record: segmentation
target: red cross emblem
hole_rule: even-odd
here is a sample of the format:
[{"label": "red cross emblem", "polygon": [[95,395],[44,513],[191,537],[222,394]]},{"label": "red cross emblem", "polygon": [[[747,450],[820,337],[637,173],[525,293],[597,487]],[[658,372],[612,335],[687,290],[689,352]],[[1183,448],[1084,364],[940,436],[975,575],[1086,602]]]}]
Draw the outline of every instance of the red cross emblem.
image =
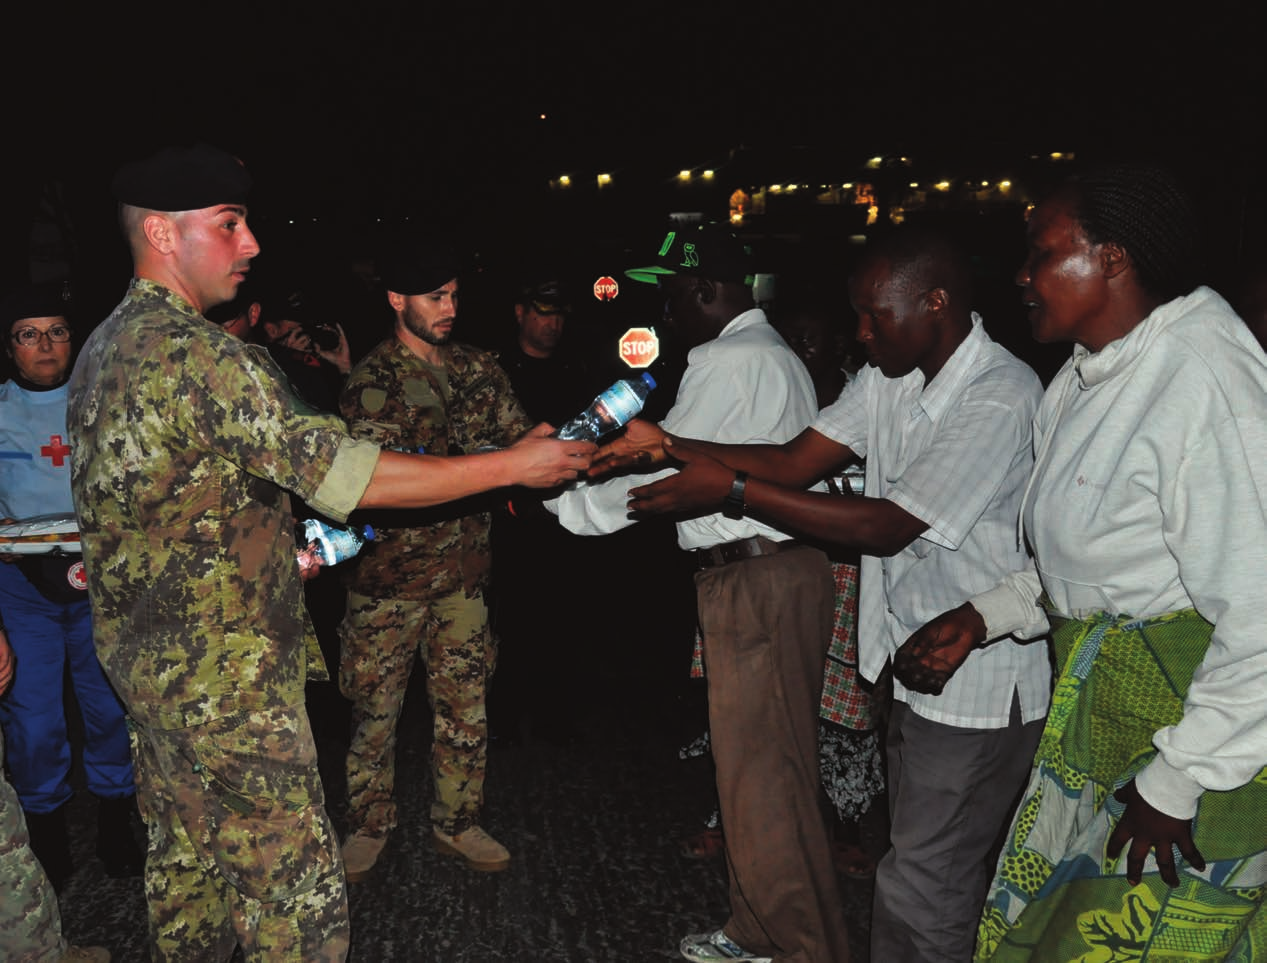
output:
[{"label": "red cross emblem", "polygon": [[54,467],[62,467],[65,463],[65,459],[71,452],[70,446],[64,445],[62,435],[51,435],[49,444],[41,446],[40,451],[41,455],[50,458]]}]

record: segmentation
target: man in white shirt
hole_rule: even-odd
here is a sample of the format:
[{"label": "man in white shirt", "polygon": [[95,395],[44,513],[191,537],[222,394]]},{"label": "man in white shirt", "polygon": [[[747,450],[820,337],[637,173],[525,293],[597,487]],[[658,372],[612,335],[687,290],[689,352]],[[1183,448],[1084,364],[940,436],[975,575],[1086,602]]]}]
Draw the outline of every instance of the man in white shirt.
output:
[{"label": "man in white shirt", "polygon": [[[741,492],[728,506],[717,505],[678,524],[679,546],[696,555],[699,618],[709,685],[710,727],[730,875],[731,917],[720,930],[685,937],[679,949],[688,960],[787,961],[797,963],[840,963],[848,958],[847,934],[825,826],[818,804],[817,710],[832,619],[832,581],[826,555],[765,524],[743,516]],[[812,422],[816,407],[812,381],[802,364],[753,303],[747,250],[725,230],[708,224],[700,229],[669,233],[653,266],[627,272],[634,280],[657,281],[666,295],[666,314],[691,352],[674,405],[661,423],[666,431],[735,444],[788,442]],[[548,505],[569,530],[582,534],[606,533],[630,525],[626,504],[631,480],[618,477],[600,484],[579,485]],[[649,477],[672,475],[671,467]]]},{"label": "man in white shirt", "polygon": [[[971,266],[962,250],[942,234],[902,228],[872,243],[849,281],[849,292],[870,362],[813,424],[787,445],[742,449],[670,439],[667,448],[684,466],[674,478],[630,492],[634,511],[690,513],[715,503],[735,484],[745,486],[745,512],[779,527],[861,551],[859,648],[861,673],[874,682],[913,631],[935,614],[1025,566],[1026,556],[1016,537],[1019,500],[1032,463],[1031,423],[1042,389],[1033,371],[989,338],[971,307]],[[892,847],[877,870],[871,958],[886,961],[968,961],[987,881],[986,859],[1023,785],[1049,703],[1049,672],[1045,647],[1006,640],[973,654],[937,696],[909,691],[897,680],[887,743]],[[855,459],[866,459],[866,488],[862,498],[806,492],[804,486]],[[654,451],[655,433],[638,422],[623,443],[627,460],[635,450]]]}]

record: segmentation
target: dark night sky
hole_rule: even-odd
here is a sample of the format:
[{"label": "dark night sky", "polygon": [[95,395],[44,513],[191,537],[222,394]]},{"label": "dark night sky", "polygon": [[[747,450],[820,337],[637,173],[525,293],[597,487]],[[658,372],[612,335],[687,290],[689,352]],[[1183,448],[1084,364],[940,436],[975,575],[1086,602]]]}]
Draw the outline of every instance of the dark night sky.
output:
[{"label": "dark night sky", "polygon": [[64,53],[37,42],[15,51],[26,75],[17,83],[49,143],[74,148],[81,161],[126,154],[142,142],[203,137],[283,171],[295,187],[336,189],[372,170],[381,184],[423,169],[464,179],[530,159],[546,166],[583,162],[612,166],[665,155],[671,163],[745,142],[857,142],[862,155],[889,145],[951,150],[963,142],[1136,142],[1183,149],[1190,137],[1241,140],[1262,125],[1264,57],[1244,55],[1262,25],[1252,3],[1186,6],[1182,23],[1157,4],[835,3],[788,2],[752,8],[709,2],[650,0],[612,4],[366,2],[331,11],[314,4],[258,0],[248,5],[166,5],[155,18],[126,3],[86,13],[48,12],[69,19],[88,48],[69,57],[69,95],[51,61]]},{"label": "dark night sky", "polygon": [[1263,27],[1256,4],[1218,1],[1183,7],[1183,22],[1156,3],[808,3],[795,0],[755,8],[697,0],[647,0],[602,4],[467,2],[445,4],[372,0],[333,9],[309,3],[256,0],[247,4],[154,5],[126,3],[73,11],[52,3],[24,11],[46,23],[8,36],[9,132],[24,191],[54,178],[108,216],[108,179],[120,161],[174,141],[208,140],[241,154],[257,178],[257,198],[276,210],[337,214],[444,201],[452,217],[501,205],[564,170],[676,169],[724,156],[733,147],[795,144],[827,146],[859,159],[882,152],[953,159],[1005,151],[1130,151],[1203,167],[1212,183],[1237,182],[1264,165],[1265,57],[1248,51]]}]

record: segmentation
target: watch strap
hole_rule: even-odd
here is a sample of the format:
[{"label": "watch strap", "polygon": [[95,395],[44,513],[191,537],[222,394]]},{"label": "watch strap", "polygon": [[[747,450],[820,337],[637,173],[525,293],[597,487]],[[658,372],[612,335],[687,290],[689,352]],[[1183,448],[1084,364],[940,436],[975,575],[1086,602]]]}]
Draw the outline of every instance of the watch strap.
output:
[{"label": "watch strap", "polygon": [[748,473],[744,471],[736,471],[730,491],[723,501],[722,514],[727,518],[738,520],[744,518],[745,508],[745,492]]}]

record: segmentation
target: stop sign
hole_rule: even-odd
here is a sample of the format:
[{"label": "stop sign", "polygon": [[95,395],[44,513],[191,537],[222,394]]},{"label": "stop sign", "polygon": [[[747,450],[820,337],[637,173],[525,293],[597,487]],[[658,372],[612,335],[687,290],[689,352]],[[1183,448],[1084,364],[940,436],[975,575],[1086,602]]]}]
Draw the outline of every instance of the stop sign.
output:
[{"label": "stop sign", "polygon": [[619,286],[617,281],[611,276],[602,276],[594,282],[593,289],[594,296],[601,301],[610,301],[617,297],[619,293]]},{"label": "stop sign", "polygon": [[620,359],[631,368],[646,368],[656,360],[659,350],[659,340],[653,329],[644,327],[635,327],[627,330],[618,340]]}]

